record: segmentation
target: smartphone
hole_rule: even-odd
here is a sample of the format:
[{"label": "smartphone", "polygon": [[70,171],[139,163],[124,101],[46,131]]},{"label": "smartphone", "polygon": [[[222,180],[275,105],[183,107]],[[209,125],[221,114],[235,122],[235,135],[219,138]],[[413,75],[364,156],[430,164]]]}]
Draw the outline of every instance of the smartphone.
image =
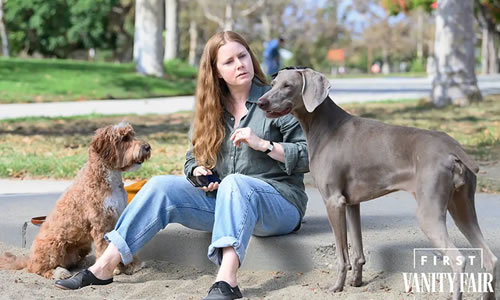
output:
[{"label": "smartphone", "polygon": [[211,182],[216,183],[220,183],[221,181],[217,176],[212,174],[212,175],[191,176],[188,176],[187,179],[193,186],[198,187],[204,187],[208,186]]}]

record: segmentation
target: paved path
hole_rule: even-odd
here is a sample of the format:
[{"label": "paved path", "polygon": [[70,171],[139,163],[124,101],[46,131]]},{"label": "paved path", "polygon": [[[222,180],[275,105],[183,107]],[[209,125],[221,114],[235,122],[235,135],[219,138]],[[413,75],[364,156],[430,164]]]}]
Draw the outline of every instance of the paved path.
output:
[{"label": "paved path", "polygon": [[[6,104],[0,105],[0,119],[7,119],[23,117],[42,116],[52,117],[57,116],[63,116],[82,115],[95,113],[100,114],[125,114],[133,112],[137,114],[164,114],[192,110],[194,106],[194,96],[125,100],[114,100],[46,103],[22,104]],[[431,81],[427,78],[359,78],[355,79],[332,79],[331,97],[337,103],[363,102],[385,100],[416,99],[428,97],[431,89]],[[500,74],[490,76],[479,76],[479,86],[484,95],[491,94],[500,94]]]},{"label": "paved path", "polygon": [[[331,80],[332,85],[331,96],[334,101],[338,103],[361,102],[385,100],[415,99],[428,98],[432,87],[432,83],[430,78],[415,78],[391,77],[389,78],[369,78],[347,79],[335,79]],[[496,75],[478,76],[479,87],[483,95],[496,94],[500,94],[500,75]]]},{"label": "paved path", "polygon": [[[361,210],[365,252],[367,259],[366,270],[392,272],[412,271],[413,249],[433,246],[420,230],[415,217],[416,202],[408,193],[398,192],[361,204]],[[265,238],[252,237],[243,268],[257,270],[309,271],[316,266],[331,267],[335,266],[334,237],[330,228],[323,203],[317,189],[309,187],[305,189],[309,197],[309,203],[302,227],[298,232],[279,237]],[[69,182],[41,181],[24,181],[25,191],[10,189],[11,194],[6,194],[8,181],[0,181],[0,207],[0,241],[20,247],[22,243],[22,224],[35,216],[43,216],[50,212],[56,201]],[[214,266],[205,257],[211,234],[188,229],[178,224],[171,224],[157,235],[139,253],[140,258],[144,260],[154,259],[175,262],[182,265],[193,265],[210,268]],[[500,195],[477,194],[476,203],[480,224],[490,247],[500,258],[500,229],[498,225],[500,213]],[[458,231],[452,221],[448,220],[449,232],[458,247],[470,247],[465,239]],[[27,228],[27,248],[30,244],[40,228],[30,224]],[[45,189],[50,192],[41,193]]]},{"label": "paved path", "polygon": [[21,104],[6,104],[0,105],[0,119],[8,119],[24,117],[45,116],[45,117],[68,116],[94,114],[104,114],[108,115],[115,114],[126,114],[135,113],[139,115],[144,114],[167,114],[182,111],[189,111],[194,109],[194,96],[182,96],[180,97],[157,98],[145,99],[84,101],[76,102],[61,102],[43,103]]}]

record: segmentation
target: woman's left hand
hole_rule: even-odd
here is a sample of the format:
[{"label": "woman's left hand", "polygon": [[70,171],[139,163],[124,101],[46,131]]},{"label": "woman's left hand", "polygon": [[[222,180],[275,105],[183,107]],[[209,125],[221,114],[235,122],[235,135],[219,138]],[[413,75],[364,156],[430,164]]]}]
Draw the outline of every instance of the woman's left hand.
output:
[{"label": "woman's left hand", "polygon": [[246,144],[253,149],[259,151],[266,151],[267,147],[266,141],[257,136],[252,130],[251,128],[247,127],[245,128],[239,128],[234,131],[230,138],[233,142],[236,147],[240,147],[242,142]]}]

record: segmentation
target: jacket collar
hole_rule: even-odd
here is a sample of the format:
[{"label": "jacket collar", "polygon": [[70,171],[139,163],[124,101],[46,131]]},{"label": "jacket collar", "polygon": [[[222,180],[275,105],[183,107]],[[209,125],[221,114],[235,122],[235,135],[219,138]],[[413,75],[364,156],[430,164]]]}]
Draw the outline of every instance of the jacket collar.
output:
[{"label": "jacket collar", "polygon": [[249,96],[247,102],[256,103],[261,96],[268,90],[271,88],[268,85],[262,84],[258,79],[254,78],[252,82],[252,84]]}]

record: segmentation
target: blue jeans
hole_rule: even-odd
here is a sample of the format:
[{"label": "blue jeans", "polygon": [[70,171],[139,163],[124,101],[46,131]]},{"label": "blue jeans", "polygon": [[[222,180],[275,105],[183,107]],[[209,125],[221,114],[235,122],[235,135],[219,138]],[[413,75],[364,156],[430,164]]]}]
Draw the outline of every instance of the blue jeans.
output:
[{"label": "blue jeans", "polygon": [[125,265],[131,262],[134,254],[148,242],[158,232],[170,223],[178,223],[193,229],[212,232],[212,241],[208,249],[208,258],[220,266],[222,257],[222,248],[231,246],[235,249],[241,264],[244,259],[246,251],[251,235],[261,236],[282,235],[292,232],[298,225],[300,221],[300,216],[296,207],[285,199],[270,185],[264,181],[240,174],[233,174],[224,178],[220,184],[216,197],[211,197],[201,190],[192,186],[184,176],[155,176],[144,185],[119,218],[114,230],[105,235],[106,240],[114,244],[120,252],[122,261]]}]

